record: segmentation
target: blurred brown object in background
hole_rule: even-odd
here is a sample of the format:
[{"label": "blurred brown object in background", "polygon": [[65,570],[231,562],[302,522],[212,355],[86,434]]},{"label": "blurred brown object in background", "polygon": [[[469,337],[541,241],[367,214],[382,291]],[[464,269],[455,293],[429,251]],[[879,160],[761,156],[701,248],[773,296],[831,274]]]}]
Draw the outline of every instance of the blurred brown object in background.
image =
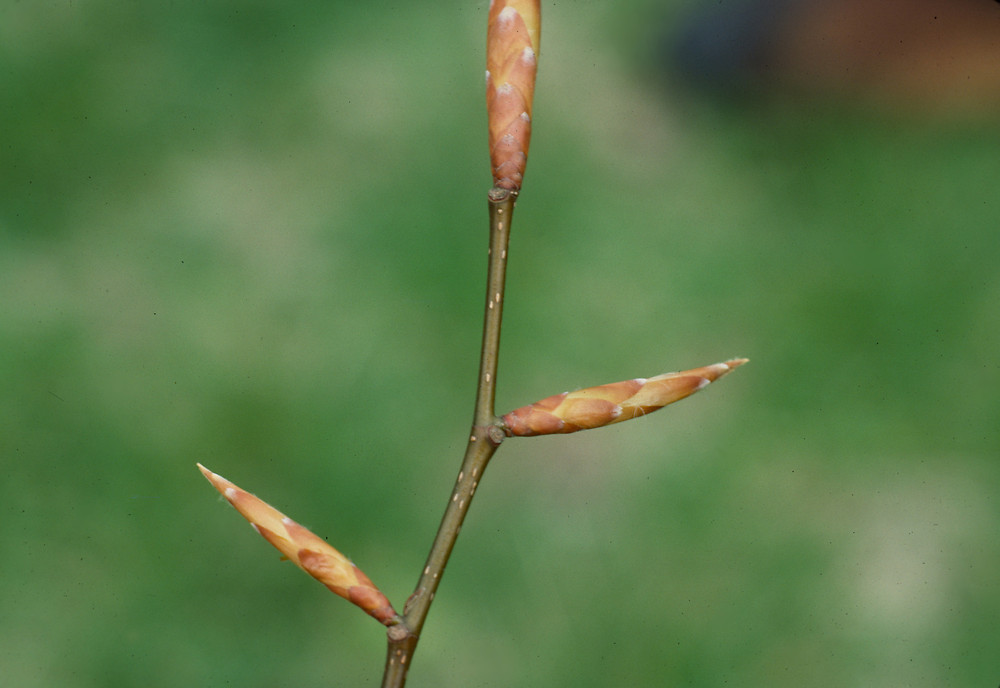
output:
[{"label": "blurred brown object in background", "polygon": [[1000,111],[1000,2],[981,0],[757,0],[737,6],[727,2],[697,14],[683,29],[675,49],[675,59],[682,72],[696,80],[744,92],[761,89],[797,94],[859,99],[899,108],[958,114],[978,114]]}]

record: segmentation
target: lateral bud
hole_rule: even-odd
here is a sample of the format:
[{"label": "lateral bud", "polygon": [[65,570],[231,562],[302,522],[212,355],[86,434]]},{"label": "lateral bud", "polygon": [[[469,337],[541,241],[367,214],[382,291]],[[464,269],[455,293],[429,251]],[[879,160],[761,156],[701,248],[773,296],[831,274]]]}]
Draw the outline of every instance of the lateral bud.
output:
[{"label": "lateral bud", "polygon": [[243,490],[221,476],[212,472],[199,463],[198,467],[206,478],[250,523],[255,530],[286,557],[333,592],[358,606],[385,625],[392,626],[401,621],[388,599],[350,560],[322,539],[255,496]]},{"label": "lateral bud", "polygon": [[610,425],[644,415],[691,395],[748,361],[745,357],[681,372],[668,373],[649,378],[638,378],[555,395],[515,410],[502,417],[508,436],[526,436],[568,433]]}]

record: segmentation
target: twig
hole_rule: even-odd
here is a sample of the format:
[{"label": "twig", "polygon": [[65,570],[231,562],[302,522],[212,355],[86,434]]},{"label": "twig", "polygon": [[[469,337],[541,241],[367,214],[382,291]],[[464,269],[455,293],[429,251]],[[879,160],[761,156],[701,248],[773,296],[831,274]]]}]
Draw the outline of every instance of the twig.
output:
[{"label": "twig", "polygon": [[389,628],[387,656],[382,686],[386,688],[403,688],[424,623],[479,482],[489,461],[505,436],[501,421],[495,414],[494,406],[509,234],[516,193],[496,186],[489,193],[490,237],[486,300],[478,382],[473,423],[465,455],[451,496],[416,588],[404,607],[402,622]]}]

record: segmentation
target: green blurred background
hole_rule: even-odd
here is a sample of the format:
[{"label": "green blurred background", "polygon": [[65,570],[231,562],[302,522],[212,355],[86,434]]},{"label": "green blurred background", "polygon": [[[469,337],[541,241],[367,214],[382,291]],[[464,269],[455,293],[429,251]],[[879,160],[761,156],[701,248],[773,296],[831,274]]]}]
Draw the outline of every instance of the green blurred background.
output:
[{"label": "green blurred background", "polygon": [[[8,2],[0,10],[0,460],[2,464],[0,671],[7,686],[378,686],[385,652],[382,628],[284,562],[220,499],[193,466],[198,460],[329,538],[401,605],[415,582],[457,469],[471,416],[485,272],[487,164],[483,83],[485,3],[207,2]],[[532,154],[512,239],[498,406],[502,411],[568,389],[747,356],[753,361],[706,392],[653,417],[591,433],[505,442],[483,483],[432,611],[409,686],[995,686],[1000,676],[1000,504],[1000,293],[997,174],[1000,133],[994,124],[934,119],[822,102],[721,103],[683,94],[649,62],[655,33],[679,17],[683,2],[546,3]]]}]

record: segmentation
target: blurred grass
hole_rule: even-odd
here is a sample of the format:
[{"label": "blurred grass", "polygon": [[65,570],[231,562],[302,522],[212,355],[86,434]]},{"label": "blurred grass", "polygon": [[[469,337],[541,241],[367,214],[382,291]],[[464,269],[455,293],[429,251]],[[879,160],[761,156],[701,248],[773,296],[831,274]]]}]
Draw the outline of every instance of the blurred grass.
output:
[{"label": "blurred grass", "polygon": [[[199,460],[329,537],[401,605],[418,574],[458,463],[471,412],[484,273],[486,162],[482,83],[484,6],[320,3],[54,3],[13,3],[0,10],[3,158],[0,168],[0,458],[2,465],[0,672],[17,686],[378,685],[384,649],[379,627],[290,568],[217,500],[193,466]],[[749,355],[753,362],[708,392],[650,419],[580,435],[508,442],[489,470],[430,619],[411,682],[415,686],[801,685],[936,686],[995,684],[1000,457],[1000,325],[995,167],[1000,137],[993,126],[893,117],[816,103],[738,109],[687,98],[653,78],[638,45],[652,33],[653,3],[547,7],[532,158],[514,227],[498,407],[504,410],[565,389]]]}]

